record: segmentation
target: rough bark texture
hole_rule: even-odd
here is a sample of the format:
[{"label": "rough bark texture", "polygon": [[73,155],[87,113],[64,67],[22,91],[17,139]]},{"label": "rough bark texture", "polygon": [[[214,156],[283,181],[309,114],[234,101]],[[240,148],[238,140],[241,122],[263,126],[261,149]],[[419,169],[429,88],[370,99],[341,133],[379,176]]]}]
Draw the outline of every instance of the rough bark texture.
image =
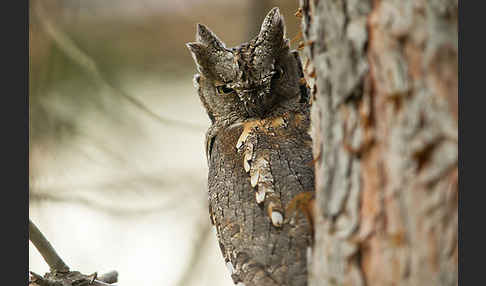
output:
[{"label": "rough bark texture", "polygon": [[312,88],[313,102],[312,118],[316,181],[316,204],[315,243],[310,271],[310,285],[457,285],[457,202],[458,194],[457,149],[458,115],[457,48],[457,1],[451,0],[359,0],[301,0],[304,43],[304,52],[310,62],[304,64],[306,76]]},{"label": "rough bark texture", "polygon": [[[304,108],[302,112],[286,113],[280,117],[258,120],[248,121],[232,128],[225,128],[215,136],[211,148],[210,166],[208,175],[210,215],[216,229],[222,252],[229,270],[235,283],[243,282],[245,286],[260,285],[307,285],[307,250],[310,243],[310,224],[303,213],[288,207],[297,194],[313,191],[314,186],[312,162],[311,139],[307,132],[309,125],[309,112]],[[259,173],[258,183],[274,190],[267,192],[263,203],[257,204],[255,200],[256,190],[252,187],[257,169]],[[285,216],[285,220],[281,227],[274,226],[271,221],[271,214],[265,212],[273,202]],[[245,162],[250,162],[245,168]],[[287,207],[287,212],[282,208]]]}]

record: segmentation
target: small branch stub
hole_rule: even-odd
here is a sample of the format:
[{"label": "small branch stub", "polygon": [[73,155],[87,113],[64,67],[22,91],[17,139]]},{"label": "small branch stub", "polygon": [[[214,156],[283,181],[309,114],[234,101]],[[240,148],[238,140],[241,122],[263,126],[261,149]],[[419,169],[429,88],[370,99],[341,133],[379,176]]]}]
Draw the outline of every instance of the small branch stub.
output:
[{"label": "small branch stub", "polygon": [[116,271],[112,271],[98,277],[96,272],[91,275],[85,275],[77,271],[70,271],[68,267],[57,253],[49,242],[33,222],[29,218],[29,240],[31,241],[42,256],[50,268],[50,272],[42,276],[31,271],[30,272],[29,286],[57,286],[61,285],[66,286],[82,285],[101,286],[114,286],[118,279],[118,274]]},{"label": "small branch stub", "polygon": [[29,218],[29,239],[34,245],[49,266],[52,271],[61,272],[61,273],[69,271],[69,268],[60,257],[49,242],[44,236],[33,222]]}]

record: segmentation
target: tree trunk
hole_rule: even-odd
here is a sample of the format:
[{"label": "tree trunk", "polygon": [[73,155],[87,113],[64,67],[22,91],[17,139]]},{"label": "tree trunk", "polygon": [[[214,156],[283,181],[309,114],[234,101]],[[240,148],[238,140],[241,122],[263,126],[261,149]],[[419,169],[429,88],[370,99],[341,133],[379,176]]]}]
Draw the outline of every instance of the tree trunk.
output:
[{"label": "tree trunk", "polygon": [[301,0],[304,44],[304,68],[313,98],[312,117],[316,183],[315,243],[310,269],[310,285],[458,285],[458,220],[458,179],[457,162],[458,156],[458,69],[457,0],[341,0]]}]

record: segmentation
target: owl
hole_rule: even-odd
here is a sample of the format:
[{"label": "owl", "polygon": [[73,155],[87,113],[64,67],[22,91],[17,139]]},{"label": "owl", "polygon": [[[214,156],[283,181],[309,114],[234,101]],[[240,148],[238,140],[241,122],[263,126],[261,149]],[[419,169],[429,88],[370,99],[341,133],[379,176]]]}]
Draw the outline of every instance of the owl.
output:
[{"label": "owl", "polygon": [[229,49],[215,34],[202,24],[197,24],[196,41],[187,44],[195,62],[198,72],[194,77],[194,84],[211,123],[206,135],[205,147],[208,166],[208,187],[210,219],[215,228],[220,247],[228,269],[235,284],[240,285],[306,285],[308,248],[311,242],[311,222],[298,210],[296,198],[301,198],[314,192],[314,175],[312,151],[312,140],[309,134],[310,118],[310,106],[308,90],[303,79],[302,65],[297,51],[291,51],[289,41],[285,36],[284,20],[277,8],[273,8],[265,17],[258,35],[248,42]]}]

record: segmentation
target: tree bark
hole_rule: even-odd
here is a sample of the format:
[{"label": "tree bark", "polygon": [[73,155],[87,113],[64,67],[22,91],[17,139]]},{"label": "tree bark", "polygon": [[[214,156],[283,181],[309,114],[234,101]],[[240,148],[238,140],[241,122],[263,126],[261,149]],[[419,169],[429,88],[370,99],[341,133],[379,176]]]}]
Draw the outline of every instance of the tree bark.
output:
[{"label": "tree bark", "polygon": [[313,98],[312,117],[316,183],[315,242],[310,270],[310,285],[457,285],[458,271],[457,225],[458,179],[457,163],[458,125],[458,72],[457,0],[360,0],[300,0],[304,43],[304,68]]}]

